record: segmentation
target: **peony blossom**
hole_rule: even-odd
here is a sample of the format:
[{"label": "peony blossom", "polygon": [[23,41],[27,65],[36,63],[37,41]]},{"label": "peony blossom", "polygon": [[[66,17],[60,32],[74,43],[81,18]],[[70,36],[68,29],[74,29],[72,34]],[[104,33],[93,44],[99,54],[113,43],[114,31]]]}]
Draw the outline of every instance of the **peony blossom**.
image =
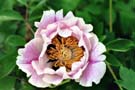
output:
[{"label": "peony blossom", "polygon": [[83,86],[88,87],[92,86],[92,83],[99,84],[100,81],[104,75],[106,70],[106,65],[104,61],[107,57],[103,54],[106,50],[105,46],[100,42],[95,34],[91,32],[93,28],[91,24],[85,24],[84,20],[83,19],[79,17],[75,17],[72,12],[68,12],[64,17],[63,14],[63,10],[60,10],[56,12],[53,10],[43,11],[43,15],[40,21],[41,22],[35,22],[35,26],[37,27],[37,30],[33,39],[26,44],[25,47],[18,50],[17,64],[19,68],[20,69],[27,74],[27,77],[29,77],[29,83],[37,87],[43,88],[48,87],[52,85],[57,85],[61,84],[63,80],[69,79],[74,80]]}]

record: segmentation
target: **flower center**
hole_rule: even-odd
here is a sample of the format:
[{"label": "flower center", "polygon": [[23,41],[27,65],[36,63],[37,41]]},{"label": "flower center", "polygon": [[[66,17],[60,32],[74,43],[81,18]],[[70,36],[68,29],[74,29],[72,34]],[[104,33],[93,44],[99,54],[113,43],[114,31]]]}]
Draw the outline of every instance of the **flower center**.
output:
[{"label": "flower center", "polygon": [[84,51],[83,47],[79,47],[78,45],[78,41],[77,38],[76,38],[72,36],[70,36],[66,38],[62,37],[58,35],[56,35],[52,40],[52,44],[48,45],[47,49],[46,54],[49,60],[48,62],[53,62],[53,67],[55,68],[59,68],[61,66],[65,66],[68,71],[71,70],[72,63],[79,61],[80,61],[81,57],[84,55]]},{"label": "flower center", "polygon": [[60,51],[60,53],[61,57],[58,59],[63,60],[67,60],[71,59],[72,55],[72,51],[68,48],[63,46]]}]

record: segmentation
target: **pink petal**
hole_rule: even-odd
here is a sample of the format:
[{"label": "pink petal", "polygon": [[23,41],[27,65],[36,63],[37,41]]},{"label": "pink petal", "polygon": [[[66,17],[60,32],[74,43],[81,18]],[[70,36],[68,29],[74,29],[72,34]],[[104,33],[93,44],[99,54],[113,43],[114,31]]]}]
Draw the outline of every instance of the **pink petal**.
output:
[{"label": "pink petal", "polygon": [[91,56],[91,60],[94,61],[102,61],[106,59],[106,58],[103,54],[101,57],[101,53],[102,55],[106,50],[105,46],[101,43],[99,41],[98,43],[94,49],[93,51],[92,49]]},{"label": "pink petal", "polygon": [[[61,23],[64,24],[65,28],[68,28],[72,26],[76,25],[77,21],[77,18],[75,17],[67,19],[66,20],[62,20]],[[63,26],[63,28],[64,28],[64,27]]]},{"label": "pink petal", "polygon": [[26,62],[24,63],[31,63],[32,60],[38,60],[38,58],[40,54],[41,51],[40,51],[42,47],[42,42],[40,43],[35,43],[37,42],[41,42],[36,40],[40,40],[36,38],[34,40],[33,38],[30,42],[26,44],[24,50],[23,55],[20,56],[22,56],[24,60],[22,60]]},{"label": "pink petal", "polygon": [[44,72],[44,76],[43,80],[48,83],[51,84],[58,85],[59,84],[65,79],[69,78],[68,74],[67,76],[66,68],[65,67],[61,67],[57,70],[56,71],[50,68],[45,68]]},{"label": "pink petal", "polygon": [[47,10],[49,11],[45,11],[44,10],[43,15],[40,21],[41,22],[35,22],[35,26],[38,27],[37,31],[35,33],[35,37],[36,37],[40,36],[40,32],[44,29],[50,24],[55,22],[55,14],[54,10]]},{"label": "pink petal", "polygon": [[37,28],[39,26],[40,22],[34,22],[34,24]]},{"label": "pink petal", "polygon": [[40,36],[39,38],[34,38],[34,39],[33,43],[36,48],[38,51],[39,52],[41,52],[43,47],[43,40]]},{"label": "pink petal", "polygon": [[63,37],[67,37],[71,36],[72,33],[73,32],[68,29],[66,29],[62,30],[58,29],[58,34]]},{"label": "pink petal", "polygon": [[65,19],[73,18],[74,16],[72,12],[70,11],[69,11],[64,18]]},{"label": "pink petal", "polygon": [[[74,62],[72,65],[71,71],[67,74],[73,79],[76,79],[81,78],[79,77],[83,74],[82,73],[86,67],[87,65],[86,61],[86,57],[84,55],[79,62]],[[87,61],[88,61],[88,60],[87,59]]]},{"label": "pink petal", "polygon": [[56,71],[51,68],[47,67],[49,68],[45,68],[44,73],[47,74],[51,74],[49,75],[55,74],[60,76],[64,79],[70,78],[69,77],[67,74],[66,68],[65,67],[61,67],[57,70]]},{"label": "pink petal", "polygon": [[30,83],[35,86],[38,87],[42,88],[49,87],[51,85],[43,81],[43,75],[40,75],[40,76],[35,73],[30,77],[29,82]]},{"label": "pink petal", "polygon": [[106,58],[106,56],[104,55],[100,55],[94,60],[99,61],[104,61]]},{"label": "pink petal", "polygon": [[92,82],[95,82],[93,83],[98,84],[103,76],[104,76],[106,70],[106,66],[104,62],[100,62],[96,63],[89,63],[85,70],[84,71],[79,81],[82,86],[86,86],[87,87],[92,86]]},{"label": "pink petal", "polygon": [[56,21],[59,21],[63,19],[63,10],[60,10],[56,12]]},{"label": "pink petal", "polygon": [[67,74],[73,79],[77,79],[81,76],[83,69],[82,71],[82,67],[83,63],[81,62],[76,62],[72,64],[72,66],[71,71]]},{"label": "pink petal", "polygon": [[45,29],[47,25],[52,23],[55,22],[55,11],[53,10],[47,10],[49,11],[45,11],[44,10],[43,15],[42,17],[39,25],[38,28],[43,29]]},{"label": "pink petal", "polygon": [[19,70],[20,69],[27,74],[27,77],[31,76],[33,74],[34,70],[31,65],[32,64],[20,64],[18,61],[17,64],[19,66]]},{"label": "pink petal", "polygon": [[48,83],[51,84],[57,85],[61,83],[63,79],[61,76],[55,74],[49,75],[51,74],[45,74],[43,80]]},{"label": "pink petal", "polygon": [[57,71],[56,69],[56,74],[63,77],[63,79],[66,79],[70,77],[67,75],[67,73],[66,68],[64,67],[60,67]]},{"label": "pink petal", "polygon": [[78,18],[78,20],[77,24],[80,29],[81,30],[85,32],[91,32],[93,30],[93,26],[90,24],[85,24],[84,20],[82,18]]},{"label": "pink petal", "polygon": [[48,59],[45,55],[44,57],[41,57],[39,61],[34,61],[33,60],[32,65],[38,75],[44,74],[44,69],[47,68],[51,68],[52,67],[52,63],[48,63]]},{"label": "pink petal", "polygon": [[96,49],[95,48],[97,45],[99,41],[97,36],[93,33],[90,33],[90,37],[89,38],[91,45],[92,49]]},{"label": "pink petal", "polygon": [[49,24],[46,29],[46,31],[45,29],[43,33],[46,34],[47,37],[51,37],[51,33],[52,35],[55,31],[56,32],[58,25],[56,23],[50,24]]}]

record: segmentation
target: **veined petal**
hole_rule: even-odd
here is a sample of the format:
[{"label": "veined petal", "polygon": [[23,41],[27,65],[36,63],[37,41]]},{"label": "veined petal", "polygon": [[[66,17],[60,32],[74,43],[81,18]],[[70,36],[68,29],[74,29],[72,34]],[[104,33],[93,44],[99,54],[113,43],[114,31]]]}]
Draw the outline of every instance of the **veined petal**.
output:
[{"label": "veined petal", "polygon": [[95,82],[93,83],[98,84],[103,76],[104,76],[106,70],[106,66],[104,62],[98,62],[96,63],[89,63],[85,70],[84,71],[79,81],[79,82],[82,86],[86,86],[87,87],[92,86],[92,82]]}]

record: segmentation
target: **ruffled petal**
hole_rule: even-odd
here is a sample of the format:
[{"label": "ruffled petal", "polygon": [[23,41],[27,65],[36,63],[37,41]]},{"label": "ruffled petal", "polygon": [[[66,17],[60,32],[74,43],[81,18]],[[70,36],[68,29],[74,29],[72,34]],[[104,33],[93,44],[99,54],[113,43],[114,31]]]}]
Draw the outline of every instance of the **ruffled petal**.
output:
[{"label": "ruffled petal", "polygon": [[91,32],[93,30],[93,26],[90,24],[85,24],[84,20],[82,18],[78,18],[77,26],[81,29],[79,30],[81,30],[85,32]]},{"label": "ruffled petal", "polygon": [[43,75],[38,75],[35,73],[30,77],[29,82],[30,83],[35,86],[38,87],[42,88],[49,87],[51,85],[49,84],[44,81],[43,80]]},{"label": "ruffled petal", "polygon": [[72,18],[71,18],[64,20],[61,21],[61,23],[62,25],[63,23],[62,28],[70,28],[72,26],[76,25],[77,21],[78,18],[74,17]]},{"label": "ruffled petal", "polygon": [[45,11],[44,10],[43,15],[42,17],[39,25],[38,28],[43,29],[45,29],[47,25],[52,23],[55,22],[55,11],[53,10],[47,10],[49,11]]},{"label": "ruffled petal", "polygon": [[32,64],[20,64],[18,61],[17,64],[19,66],[19,70],[20,69],[27,74],[27,77],[31,76],[33,74],[34,70],[32,66],[30,65]]},{"label": "ruffled petal", "polygon": [[58,29],[58,35],[62,36],[60,37],[66,37],[64,38],[71,36],[72,35],[72,31],[68,30],[70,29],[65,29],[63,30]]},{"label": "ruffled petal", "polygon": [[59,21],[63,19],[63,10],[62,9],[56,12],[56,21]]},{"label": "ruffled petal", "polygon": [[105,46],[101,43],[99,41],[95,48],[96,49],[92,50],[91,55],[91,57],[90,57],[92,61],[103,61],[107,58],[106,57],[105,55],[102,55],[106,50]]},{"label": "ruffled petal", "polygon": [[70,11],[69,11],[64,18],[65,20],[71,18],[75,17],[74,16],[74,14]]},{"label": "ruffled petal", "polygon": [[96,63],[89,63],[85,70],[84,71],[80,79],[79,78],[79,83],[83,86],[90,87],[88,86],[92,86],[92,82],[95,82],[93,83],[98,84],[103,76],[104,76],[106,70],[106,66],[104,62],[100,62]]},{"label": "ruffled petal", "polygon": [[51,84],[58,85],[59,84],[65,79],[69,78],[68,74],[67,76],[66,68],[64,67],[60,67],[58,70],[54,71],[54,70],[50,68],[46,68],[44,71],[45,75],[44,73],[44,77],[43,80],[48,83]]},{"label": "ruffled petal", "polygon": [[[25,45],[24,51],[22,55],[19,56],[22,56],[24,62],[27,63],[31,63],[31,61],[36,60],[38,60],[38,58],[40,54],[41,51],[40,51],[42,48],[42,40],[40,43],[39,39],[35,38],[34,40],[33,38],[30,42]],[[37,44],[37,42],[38,42],[38,43]]]},{"label": "ruffled petal", "polygon": [[45,74],[43,80],[48,83],[50,84],[59,85],[62,81],[63,80],[62,76],[60,76],[55,74],[49,75],[51,74]]},{"label": "ruffled petal", "polygon": [[50,24],[55,22],[55,11],[53,10],[47,10],[49,11],[45,11],[44,10],[43,15],[40,21],[41,22],[35,22],[35,26],[38,28],[36,32],[35,33],[35,37],[36,37],[40,36],[40,32],[45,29],[46,29],[46,27]]}]

